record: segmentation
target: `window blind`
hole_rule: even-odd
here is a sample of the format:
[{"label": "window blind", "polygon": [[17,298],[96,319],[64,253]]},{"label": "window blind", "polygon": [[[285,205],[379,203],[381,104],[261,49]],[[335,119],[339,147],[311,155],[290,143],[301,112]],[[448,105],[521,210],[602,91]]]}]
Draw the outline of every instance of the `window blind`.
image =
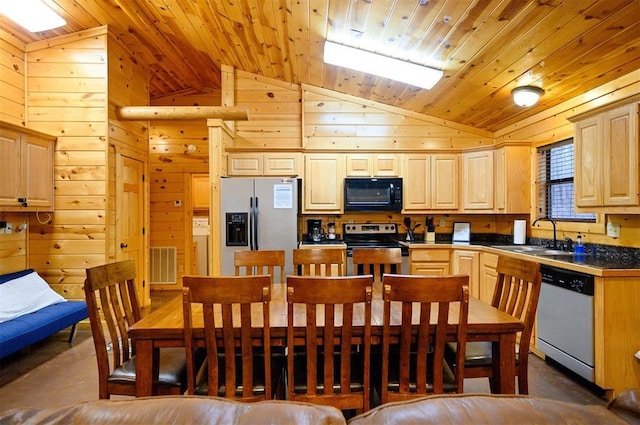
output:
[{"label": "window blind", "polygon": [[537,214],[536,218],[545,217],[563,221],[595,221],[595,214],[575,213],[574,208],[574,151],[573,138],[541,147],[537,151]]}]

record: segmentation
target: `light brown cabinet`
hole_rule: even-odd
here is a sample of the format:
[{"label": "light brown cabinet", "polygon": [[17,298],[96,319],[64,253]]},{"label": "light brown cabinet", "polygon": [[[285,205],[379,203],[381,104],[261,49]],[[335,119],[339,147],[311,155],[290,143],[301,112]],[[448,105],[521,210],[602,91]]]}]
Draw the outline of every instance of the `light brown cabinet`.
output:
[{"label": "light brown cabinet", "polygon": [[402,156],[402,174],[404,191],[403,195],[404,211],[421,212],[432,210],[449,210],[454,211],[458,209],[459,189],[459,154],[407,154]]},{"label": "light brown cabinet", "polygon": [[197,210],[208,210],[210,206],[210,197],[209,174],[192,174],[192,183],[191,187],[192,193],[192,209]]},{"label": "light brown cabinet", "polygon": [[531,149],[529,145],[520,145],[518,146],[505,146],[498,148],[495,152],[495,210],[499,213],[516,213],[529,214],[531,200],[530,196],[531,190]]},{"label": "light brown cabinet", "polygon": [[301,154],[293,152],[275,152],[263,153],[258,152],[254,153],[229,153],[227,157],[228,174],[231,176],[297,176],[299,173],[299,165]]},{"label": "light brown cabinet", "polygon": [[346,159],[346,175],[352,177],[394,177],[399,175],[398,164],[398,155],[394,154],[370,154],[347,154]]},{"label": "light brown cabinet", "polygon": [[572,118],[575,123],[575,132],[574,147],[575,151],[574,180],[576,209],[584,211],[596,211],[604,206],[609,213],[613,207],[618,212],[632,211],[623,207],[637,207],[640,203],[640,196],[638,192],[640,185],[640,176],[638,171],[639,153],[638,102],[635,102],[599,112],[595,111]]},{"label": "light brown cabinet", "polygon": [[498,255],[496,254],[485,252],[481,252],[480,257],[479,284],[479,299],[488,304],[492,303],[493,296],[497,279],[497,269]]},{"label": "light brown cabinet", "polygon": [[480,298],[479,276],[480,272],[480,253],[477,251],[458,249],[454,249],[452,253],[452,260],[451,262],[452,274],[461,274],[469,276],[469,294],[477,298]]},{"label": "light brown cabinet", "polygon": [[469,152],[462,153],[462,209],[465,211],[492,211],[494,208],[494,149]]},{"label": "light brown cabinet", "polygon": [[345,156],[340,154],[305,154],[304,179],[304,193],[303,212],[343,213],[343,189],[345,174]]},{"label": "light brown cabinet", "polygon": [[55,137],[5,123],[0,123],[0,156],[5,164],[0,169],[0,207],[5,211],[53,211],[54,205],[54,183],[53,170]]},{"label": "light brown cabinet", "polygon": [[409,251],[410,269],[410,274],[425,275],[439,275],[437,276],[448,275],[450,272],[450,249],[443,249],[424,247],[411,247]]}]

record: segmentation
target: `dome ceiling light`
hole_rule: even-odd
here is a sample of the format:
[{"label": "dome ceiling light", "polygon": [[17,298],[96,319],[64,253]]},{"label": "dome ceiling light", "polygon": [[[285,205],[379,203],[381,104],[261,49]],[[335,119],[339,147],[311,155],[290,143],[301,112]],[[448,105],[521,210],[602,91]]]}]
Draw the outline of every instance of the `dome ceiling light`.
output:
[{"label": "dome ceiling light", "polygon": [[545,92],[542,88],[534,86],[520,86],[522,87],[517,87],[512,90],[512,94],[514,102],[519,106],[524,107],[529,107],[535,105],[539,99]]}]

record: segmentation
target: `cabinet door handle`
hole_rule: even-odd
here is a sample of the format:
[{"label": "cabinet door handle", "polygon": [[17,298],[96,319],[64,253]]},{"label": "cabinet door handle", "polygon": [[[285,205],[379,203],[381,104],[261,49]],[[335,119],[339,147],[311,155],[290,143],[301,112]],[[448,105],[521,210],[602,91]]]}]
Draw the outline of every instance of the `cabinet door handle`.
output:
[{"label": "cabinet door handle", "polygon": [[128,246],[127,244],[123,243],[121,243],[120,246],[121,249],[127,248]]}]

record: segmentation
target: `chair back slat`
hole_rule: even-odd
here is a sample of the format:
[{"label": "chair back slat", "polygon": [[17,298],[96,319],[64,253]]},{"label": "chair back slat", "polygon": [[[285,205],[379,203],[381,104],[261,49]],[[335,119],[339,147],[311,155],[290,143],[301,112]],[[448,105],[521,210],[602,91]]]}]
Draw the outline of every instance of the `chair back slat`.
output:
[{"label": "chair back slat", "polygon": [[[468,312],[468,287],[469,277],[461,275],[447,276],[425,276],[384,274],[383,279],[383,322],[382,345],[381,398],[383,403],[445,392],[463,392],[464,354],[467,336]],[[454,367],[445,362],[445,347],[448,342],[453,340],[458,344],[457,362]],[[457,311],[456,337],[452,338],[450,334],[450,314]],[[445,375],[452,368],[453,379],[445,380]],[[393,310],[392,303],[396,305],[396,314]],[[437,314],[435,319],[431,319],[436,310]],[[419,314],[415,312],[416,307],[420,309]],[[415,324],[417,315],[419,323]]]},{"label": "chair back slat", "polygon": [[354,274],[369,274],[373,275],[374,282],[381,282],[383,274],[402,274],[402,253],[400,248],[353,248],[352,255]]},{"label": "chair back slat", "polygon": [[267,275],[271,276],[271,283],[278,282],[283,282],[285,277],[285,250],[259,250],[257,251],[239,250],[234,252],[234,274],[237,276],[244,276]]},{"label": "chair back slat", "polygon": [[[339,409],[354,409],[369,410],[369,372],[370,366],[372,279],[371,275],[354,277],[306,276],[287,276],[287,345],[288,349],[287,362],[287,399],[331,405]],[[359,348],[358,363],[353,363],[355,346]],[[364,318],[364,323],[354,323],[356,317]],[[357,378],[357,390],[353,379]],[[365,314],[355,314],[356,310]],[[306,372],[300,369],[306,366]],[[302,364],[301,357],[306,359]]]},{"label": "chair back slat", "polygon": [[[122,383],[110,383],[108,379],[116,368],[120,367],[132,358],[135,353],[134,347],[130,342],[128,335],[129,328],[141,319],[141,312],[135,287],[136,269],[134,260],[130,259],[93,267],[87,269],[84,289],[98,365],[99,385],[99,398],[104,399],[109,398],[111,394],[135,395],[134,380],[128,384]],[[109,361],[109,351],[113,360]]]},{"label": "chair back slat", "polygon": [[293,271],[295,275],[308,276],[344,276],[346,272],[345,262],[346,258],[346,252],[344,249],[322,248],[306,248],[302,249],[293,249]]},{"label": "chair back slat", "polygon": [[[185,328],[185,348],[187,353],[188,393],[195,394],[198,383],[194,352],[195,344],[192,321],[195,305],[200,305],[203,313],[205,341],[207,352],[207,381],[208,395],[253,401],[270,399],[272,394],[271,369],[271,348],[269,318],[270,290],[271,277],[267,275],[255,275],[253,276],[223,276],[217,277],[185,276],[183,294],[183,317]],[[252,327],[252,309],[258,309],[262,320],[262,328]],[[256,390],[258,380],[264,382],[263,388]],[[255,370],[262,370],[263,374],[259,377],[254,376]],[[256,353],[256,344],[262,348],[260,353]],[[254,367],[254,362],[261,362],[260,367]],[[260,339],[260,343],[255,342],[256,337]],[[221,387],[224,382],[224,393]],[[224,370],[224,378],[220,379]]]}]

